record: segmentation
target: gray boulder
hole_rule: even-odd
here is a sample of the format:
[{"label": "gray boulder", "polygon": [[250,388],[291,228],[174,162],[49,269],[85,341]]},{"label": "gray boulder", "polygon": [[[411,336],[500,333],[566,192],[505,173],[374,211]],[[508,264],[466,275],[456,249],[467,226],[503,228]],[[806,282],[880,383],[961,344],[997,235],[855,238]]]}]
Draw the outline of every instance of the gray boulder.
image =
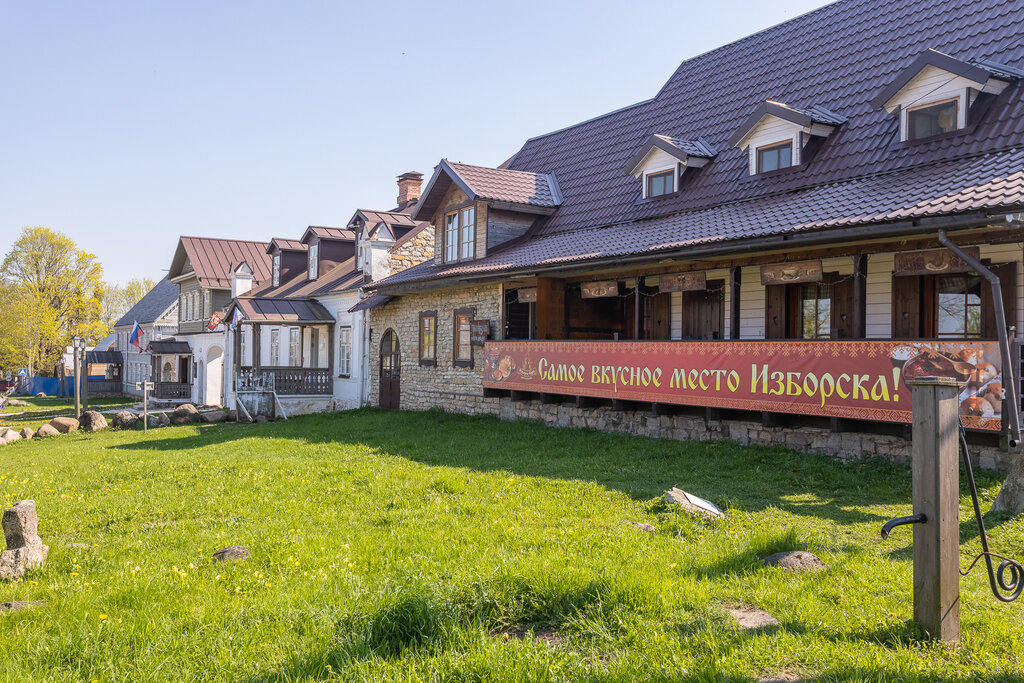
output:
[{"label": "gray boulder", "polygon": [[216,411],[213,411],[202,413],[201,418],[204,423],[217,423],[225,421],[227,417],[227,413],[221,409]]},{"label": "gray boulder", "polygon": [[236,422],[238,419],[238,412],[235,410],[228,410],[226,420],[229,421]]},{"label": "gray boulder", "polygon": [[155,415],[157,421],[156,426],[162,427],[167,426],[171,423],[169,418],[166,413],[160,412]]},{"label": "gray boulder", "polygon": [[694,515],[702,515],[715,518],[725,518],[725,513],[712,503],[703,499],[688,493],[680,489],[673,487],[666,492],[663,497],[666,503],[678,505],[682,509]]},{"label": "gray boulder", "polygon": [[41,565],[46,559],[48,548],[42,541],[38,534],[38,517],[33,500],[21,500],[4,512],[1,522],[7,547],[0,555],[0,580],[12,580],[22,575],[26,569]]},{"label": "gray boulder", "polygon": [[241,545],[233,545],[224,548],[214,553],[212,557],[216,561],[243,560],[248,558],[250,554],[247,548]]},{"label": "gray boulder", "polygon": [[43,424],[36,433],[36,437],[49,437],[58,435],[61,433],[54,427],[50,424]]},{"label": "gray boulder", "polygon": [[66,433],[76,431],[80,425],[79,421],[71,417],[55,417],[48,424],[61,433]]},{"label": "gray boulder", "polygon": [[28,440],[32,439],[35,435],[35,432],[29,427],[24,427],[19,433],[22,438]]},{"label": "gray boulder", "polygon": [[198,411],[193,404],[182,404],[174,410],[170,419],[170,423],[174,425],[181,425],[194,423],[200,421],[200,416]]},{"label": "gray boulder", "polygon": [[83,431],[94,432],[107,428],[108,424],[104,416],[100,413],[96,411],[87,411],[82,414],[80,421],[80,427]]},{"label": "gray boulder", "polygon": [[114,415],[112,419],[113,427],[121,429],[131,429],[135,427],[140,418],[130,411],[124,410]]},{"label": "gray boulder", "polygon": [[12,429],[8,428],[0,428],[0,445],[5,445],[21,439],[22,438],[20,434]]},{"label": "gray boulder", "polygon": [[258,423],[265,423],[269,422],[269,418],[266,416],[262,415],[258,415],[255,420]]},{"label": "gray boulder", "polygon": [[47,395],[43,392],[39,392],[34,396],[37,398],[45,398],[46,396]]}]

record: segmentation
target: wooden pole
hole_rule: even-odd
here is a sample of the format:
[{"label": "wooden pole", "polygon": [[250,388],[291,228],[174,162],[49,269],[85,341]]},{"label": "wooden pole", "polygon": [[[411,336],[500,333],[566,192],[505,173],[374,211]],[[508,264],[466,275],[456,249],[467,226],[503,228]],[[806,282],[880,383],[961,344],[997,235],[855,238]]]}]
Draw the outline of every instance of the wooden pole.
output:
[{"label": "wooden pole", "polygon": [[959,400],[956,380],[944,377],[924,377],[912,382],[913,423],[912,476],[914,513],[926,515],[926,522],[913,524],[914,618],[931,636],[947,642],[960,641],[959,601]]}]

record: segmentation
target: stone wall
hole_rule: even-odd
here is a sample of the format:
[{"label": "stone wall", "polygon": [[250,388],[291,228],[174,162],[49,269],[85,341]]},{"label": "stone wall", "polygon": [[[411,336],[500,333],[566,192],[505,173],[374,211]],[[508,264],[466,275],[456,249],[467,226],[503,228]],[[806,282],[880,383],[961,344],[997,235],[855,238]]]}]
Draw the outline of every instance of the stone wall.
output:
[{"label": "stone wall", "polygon": [[433,226],[428,226],[406,242],[391,249],[388,256],[389,273],[396,273],[433,258],[434,254],[435,234]]},{"label": "stone wall", "polygon": [[[492,336],[498,332],[500,300],[499,284],[490,284],[401,295],[388,303],[370,310],[370,323],[372,334],[369,365],[371,369],[369,405],[379,405],[380,342],[386,331],[392,329],[398,334],[401,357],[401,384],[400,405],[401,409],[422,410],[438,407],[448,411],[472,414],[497,414],[498,399],[483,397],[482,377],[483,369],[483,347],[473,347],[473,368],[453,367],[454,343],[454,310],[461,308],[476,308],[474,318],[491,320]],[[436,337],[436,365],[419,365],[419,312],[437,310]]]}]

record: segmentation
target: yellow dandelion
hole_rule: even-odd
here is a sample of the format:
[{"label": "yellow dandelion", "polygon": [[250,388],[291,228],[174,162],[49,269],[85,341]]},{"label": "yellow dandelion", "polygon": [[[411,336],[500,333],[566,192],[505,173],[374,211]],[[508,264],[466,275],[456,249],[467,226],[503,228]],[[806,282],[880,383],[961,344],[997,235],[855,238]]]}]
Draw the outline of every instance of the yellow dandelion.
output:
[{"label": "yellow dandelion", "polygon": [[99,618],[100,621],[104,621],[108,619],[108,615],[104,613],[101,613],[98,618]]},{"label": "yellow dandelion", "polygon": [[77,572],[72,572],[71,571],[70,576],[77,576],[80,574]]}]

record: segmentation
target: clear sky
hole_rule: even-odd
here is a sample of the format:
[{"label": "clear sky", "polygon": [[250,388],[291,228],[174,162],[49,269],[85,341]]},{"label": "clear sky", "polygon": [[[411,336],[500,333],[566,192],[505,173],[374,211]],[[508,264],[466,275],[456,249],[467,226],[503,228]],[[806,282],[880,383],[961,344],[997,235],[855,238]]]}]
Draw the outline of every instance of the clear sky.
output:
[{"label": "clear sky", "polygon": [[25,225],[44,225],[66,233],[101,259],[107,280],[120,283],[132,277],[162,278],[180,234],[266,240],[276,236],[298,238],[307,225],[344,225],[356,208],[390,208],[395,204],[397,174],[415,169],[429,176],[439,158],[495,166],[513,154],[526,139],[653,96],[681,61],[828,3],[823,0],[685,2],[657,0],[419,2],[211,1],[49,2],[45,0],[0,1],[0,132],[0,256]]}]

